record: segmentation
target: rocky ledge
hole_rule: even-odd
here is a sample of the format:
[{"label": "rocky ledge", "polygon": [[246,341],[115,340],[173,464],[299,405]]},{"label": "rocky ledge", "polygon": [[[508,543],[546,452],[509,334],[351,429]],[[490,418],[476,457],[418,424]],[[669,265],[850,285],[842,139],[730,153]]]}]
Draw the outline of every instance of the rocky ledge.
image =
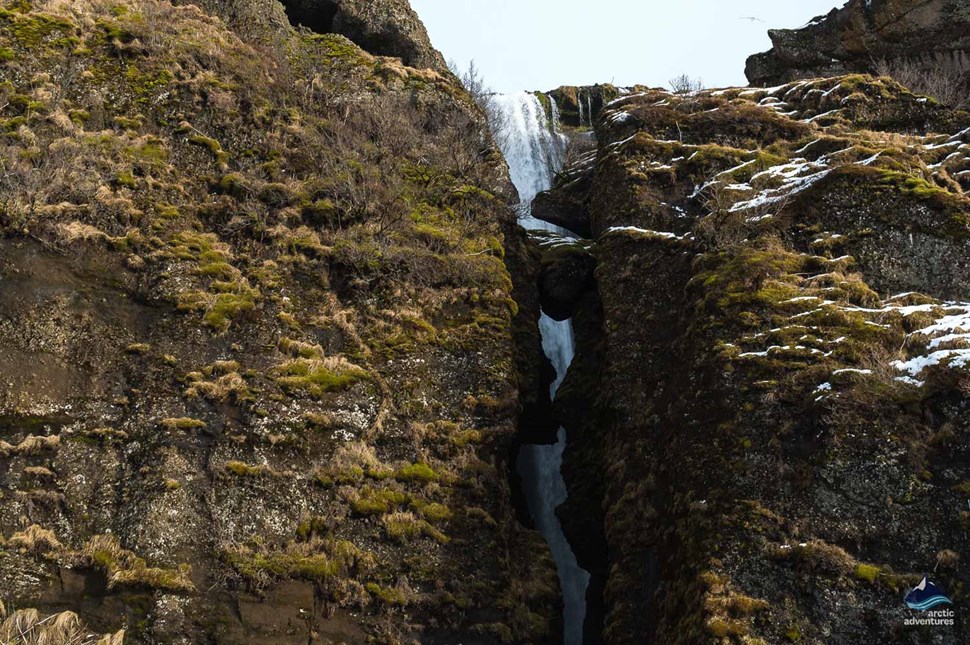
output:
[{"label": "rocky ledge", "polygon": [[[578,354],[555,403],[569,435],[565,470],[571,498],[559,512],[581,564],[592,573],[588,642],[629,643],[883,643],[962,642],[966,637],[967,570],[970,470],[970,115],[950,110],[882,78],[845,76],[831,79],[793,82],[773,89],[730,89],[678,95],[652,89],[607,103],[595,125],[599,149],[564,172],[554,192],[564,191],[594,238],[592,244],[550,248],[545,254],[543,274],[587,286],[581,293],[544,287],[543,298],[561,315],[573,314]],[[955,603],[956,626],[907,627],[903,592],[930,572]]]},{"label": "rocky ledge", "polygon": [[843,7],[813,21],[801,29],[769,31],[773,46],[772,50],[749,58],[746,71],[748,80],[754,85],[773,86],[799,78],[825,77],[854,72],[872,72],[878,61],[887,61],[889,65],[909,64],[918,69],[934,73],[942,69],[966,75],[970,70],[970,2],[963,0],[852,0]]}]

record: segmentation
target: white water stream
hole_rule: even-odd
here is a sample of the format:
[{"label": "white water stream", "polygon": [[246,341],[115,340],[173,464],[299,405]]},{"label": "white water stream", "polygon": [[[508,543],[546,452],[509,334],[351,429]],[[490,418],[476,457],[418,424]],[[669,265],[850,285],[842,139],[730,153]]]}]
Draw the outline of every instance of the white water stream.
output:
[{"label": "white water stream", "polygon": [[[496,96],[504,121],[497,125],[499,137],[512,179],[520,195],[520,222],[526,229],[546,231],[566,238],[576,237],[570,231],[531,217],[531,204],[537,194],[550,188],[556,172],[562,169],[566,138],[559,133],[558,110],[553,99],[551,124],[539,100],[534,94],[523,92],[515,94]],[[580,568],[554,510],[567,499],[567,488],[560,472],[566,441],[565,429],[559,428],[557,444],[549,445],[525,445],[520,450],[517,466],[529,508],[537,527],[547,541],[557,565],[564,603],[564,645],[581,645],[583,641],[583,627],[586,611],[585,593],[589,582],[589,573]],[[555,368],[557,377],[549,393],[554,397],[574,356],[573,330],[571,321],[556,322],[543,312],[539,323],[543,349]]]}]

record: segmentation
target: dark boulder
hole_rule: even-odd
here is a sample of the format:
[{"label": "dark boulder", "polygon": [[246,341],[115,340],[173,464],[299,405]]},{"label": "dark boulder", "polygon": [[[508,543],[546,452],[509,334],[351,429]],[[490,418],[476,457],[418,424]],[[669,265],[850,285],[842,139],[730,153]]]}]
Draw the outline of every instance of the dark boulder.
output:
[{"label": "dark boulder", "polygon": [[585,247],[577,243],[561,243],[544,250],[539,278],[539,290],[543,311],[553,319],[561,321],[572,317],[578,303],[594,283],[593,276],[596,265],[595,259],[590,255]]},{"label": "dark boulder", "polygon": [[538,194],[532,204],[532,215],[538,219],[548,222],[566,229],[581,237],[587,238],[591,236],[590,216],[585,203],[586,192],[589,186],[562,188]]}]

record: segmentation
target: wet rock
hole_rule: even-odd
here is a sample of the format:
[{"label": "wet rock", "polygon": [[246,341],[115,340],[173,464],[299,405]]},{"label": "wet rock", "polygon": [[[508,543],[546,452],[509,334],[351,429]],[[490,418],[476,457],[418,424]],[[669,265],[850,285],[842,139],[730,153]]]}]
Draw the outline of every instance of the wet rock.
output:
[{"label": "wet rock", "polygon": [[532,215],[536,218],[566,229],[580,237],[586,238],[591,236],[590,216],[585,204],[586,192],[588,188],[588,182],[581,181],[574,184],[568,189],[544,192],[537,195],[532,205]]},{"label": "wet rock", "polygon": [[580,300],[593,285],[593,274],[596,264],[595,260],[582,244],[561,242],[547,247],[543,250],[541,271],[539,275],[539,288],[543,311],[553,319],[561,321],[572,317]]}]

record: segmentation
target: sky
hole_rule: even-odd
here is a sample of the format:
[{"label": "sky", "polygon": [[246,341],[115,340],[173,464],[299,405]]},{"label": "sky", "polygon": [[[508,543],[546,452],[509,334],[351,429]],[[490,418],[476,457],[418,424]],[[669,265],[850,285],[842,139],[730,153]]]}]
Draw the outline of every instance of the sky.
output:
[{"label": "sky", "polygon": [[502,93],[523,90],[550,90],[563,85],[586,85],[608,82],[621,86],[637,84],[666,87],[670,79],[684,73],[702,79],[706,87],[745,85],[744,64],[748,55],[769,49],[768,28],[798,28],[816,17],[846,3],[842,0],[410,0],[413,7],[424,22],[435,46],[464,70],[473,59],[491,88]]}]

